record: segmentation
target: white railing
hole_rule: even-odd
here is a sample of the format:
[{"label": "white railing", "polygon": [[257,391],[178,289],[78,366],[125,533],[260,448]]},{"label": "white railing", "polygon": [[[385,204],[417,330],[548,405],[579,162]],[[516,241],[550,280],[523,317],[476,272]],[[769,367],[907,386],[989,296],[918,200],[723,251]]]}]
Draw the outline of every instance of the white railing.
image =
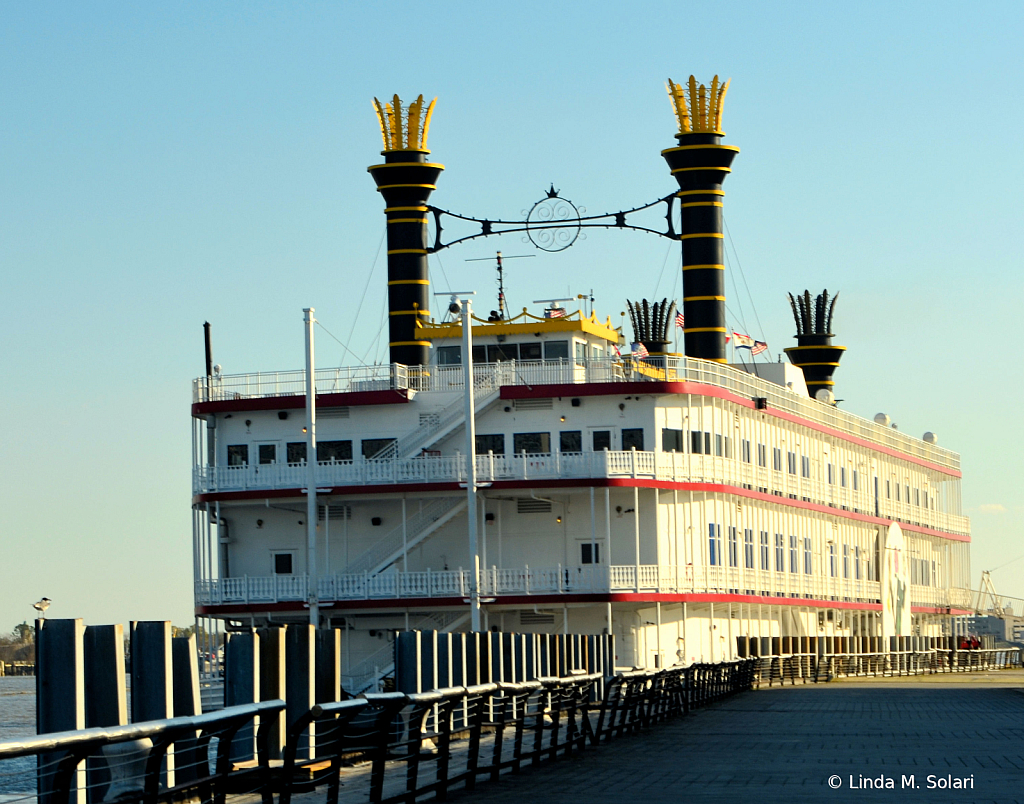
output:
[{"label": "white railing", "polygon": [[[746,399],[765,398],[769,407],[780,409],[846,434],[926,460],[948,469],[959,470],[959,454],[859,417],[833,406],[799,395],[750,373],[730,366],[688,357],[651,358],[645,361],[612,357],[579,361],[516,361],[473,365],[476,387],[497,386],[640,382],[693,382],[727,389]],[[316,370],[316,389],[320,394],[404,388],[422,392],[459,390],[463,387],[462,366],[433,366],[409,367],[399,364]],[[219,376],[208,383],[205,377],[193,380],[193,402],[304,394],[305,372],[291,371]]]},{"label": "white railing", "polygon": [[[636,591],[670,593],[727,593],[779,597],[878,603],[882,599],[879,581],[837,578],[829,575],[766,571],[724,566],[699,567],[666,565],[594,565],[574,566],[558,565],[551,567],[488,568],[480,573],[480,593],[484,596],[603,593]],[[406,598],[467,598],[472,584],[471,572],[460,570],[401,572],[390,570],[381,574],[357,573],[339,574],[321,578],[317,584],[320,601],[364,600]],[[306,576],[248,577],[201,581],[195,585],[196,604],[268,603],[305,600]],[[971,593],[968,589],[912,586],[911,599],[914,606],[970,608]]]},{"label": "white railing", "polygon": [[[630,450],[593,452],[502,455],[489,454],[476,456],[478,482],[572,478],[643,478],[679,482],[710,483],[737,487],[875,516],[877,503],[866,477],[858,490],[730,459],[686,453],[667,453]],[[318,464],[316,478],[317,486],[378,485],[409,483],[460,483],[465,481],[465,456],[448,456],[423,456],[386,461],[360,459]],[[234,467],[195,467],[192,493],[305,487],[305,464],[272,464]],[[970,534],[968,517],[882,498],[877,501],[878,517],[962,535]]]}]

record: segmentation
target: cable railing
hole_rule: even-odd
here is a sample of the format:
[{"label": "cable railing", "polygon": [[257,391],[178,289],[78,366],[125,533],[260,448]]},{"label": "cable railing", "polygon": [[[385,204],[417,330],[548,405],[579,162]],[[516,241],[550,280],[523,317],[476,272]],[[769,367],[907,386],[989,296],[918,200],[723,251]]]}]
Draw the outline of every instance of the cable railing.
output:
[{"label": "cable railing", "polygon": [[274,761],[267,728],[285,707],[283,700],[230,708],[208,715],[49,735],[0,745],[0,775],[7,759],[39,757],[39,791],[34,763],[4,801],[68,802],[76,789],[89,794],[87,799],[150,804],[186,800],[222,803],[228,795],[258,795],[264,804],[291,804],[293,796],[325,790],[328,802],[337,802],[339,787],[375,804],[409,803],[428,793],[443,801],[452,788],[474,789],[479,782],[497,781],[503,773],[515,773],[626,738],[753,687],[755,661],[745,660],[656,671],[634,671],[607,677],[600,673],[538,678],[517,683],[491,682],[411,693],[369,693],[360,698],[319,704],[291,720],[281,758]]},{"label": "cable railing", "polygon": [[[568,384],[689,382],[726,389],[745,399],[762,399],[768,408],[781,410],[869,443],[914,456],[950,470],[960,471],[959,454],[878,424],[833,406],[801,395],[738,368],[689,357],[659,357],[642,360],[612,357],[582,360],[520,361],[475,364],[473,370],[477,387],[563,385]],[[463,389],[462,366],[413,366],[391,365],[316,370],[315,386],[318,394],[380,390],[455,391]],[[304,394],[304,370],[216,376],[209,381],[205,376],[193,381],[193,402],[234,400]]]},{"label": "cable railing", "polygon": [[[858,489],[748,463],[739,459],[691,453],[633,450],[625,451],[571,452],[496,454],[492,452],[476,455],[477,482],[490,482],[576,478],[634,478],[724,485],[890,520],[965,536],[970,534],[969,518],[935,508],[935,496],[928,497],[933,505],[927,507],[874,496],[863,482]],[[464,483],[466,479],[466,456],[457,455],[428,455],[387,460],[360,459],[317,463],[316,480],[319,487],[402,484],[407,483]],[[196,466],[193,471],[193,494],[239,491],[303,488],[307,480],[305,463],[231,466]]]}]

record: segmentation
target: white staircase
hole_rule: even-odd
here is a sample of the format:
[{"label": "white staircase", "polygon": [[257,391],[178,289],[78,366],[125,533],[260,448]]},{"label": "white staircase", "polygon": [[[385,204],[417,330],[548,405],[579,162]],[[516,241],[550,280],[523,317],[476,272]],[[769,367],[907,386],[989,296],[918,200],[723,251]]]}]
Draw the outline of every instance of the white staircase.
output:
[{"label": "white staircase", "polygon": [[370,575],[374,575],[386,569],[403,556],[403,549],[408,550],[423,541],[452,519],[461,514],[467,507],[466,497],[447,497],[435,499],[408,518],[405,524],[406,539],[403,545],[403,529],[401,524],[392,530],[362,554],[349,563],[344,572],[348,574],[366,573]]},{"label": "white staircase", "polygon": [[[371,458],[374,460],[392,460],[414,456],[465,425],[464,405],[464,399],[459,397],[440,411],[424,419],[423,423],[414,431],[393,442]],[[500,387],[492,387],[487,384],[478,383],[478,393],[474,401],[475,413],[478,415],[500,398]]]}]

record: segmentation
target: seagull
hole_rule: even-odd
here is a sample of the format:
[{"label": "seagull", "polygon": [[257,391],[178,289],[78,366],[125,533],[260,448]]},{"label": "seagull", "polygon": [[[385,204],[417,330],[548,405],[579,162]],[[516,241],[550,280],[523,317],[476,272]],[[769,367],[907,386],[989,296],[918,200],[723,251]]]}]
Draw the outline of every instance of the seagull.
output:
[{"label": "seagull", "polygon": [[46,610],[49,608],[51,602],[49,598],[43,597],[37,602],[33,604],[33,608],[38,611],[41,615],[45,615]]}]

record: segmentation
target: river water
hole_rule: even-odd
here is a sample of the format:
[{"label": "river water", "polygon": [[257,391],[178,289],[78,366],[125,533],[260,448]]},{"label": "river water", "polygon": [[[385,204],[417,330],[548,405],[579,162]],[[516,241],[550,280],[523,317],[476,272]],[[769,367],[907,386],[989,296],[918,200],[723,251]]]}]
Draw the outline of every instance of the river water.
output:
[{"label": "river water", "polygon": [[[34,677],[15,676],[0,678],[0,743],[36,735],[35,714],[36,702]],[[34,798],[35,784],[35,757],[28,757],[11,760],[0,760],[0,802],[11,802],[21,798],[17,793],[30,793]]]}]

